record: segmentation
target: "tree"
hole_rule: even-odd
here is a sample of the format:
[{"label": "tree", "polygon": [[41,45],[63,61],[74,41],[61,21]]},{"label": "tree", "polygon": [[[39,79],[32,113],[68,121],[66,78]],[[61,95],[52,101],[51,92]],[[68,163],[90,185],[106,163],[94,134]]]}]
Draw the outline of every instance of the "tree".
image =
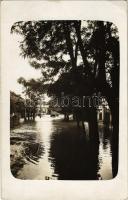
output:
[{"label": "tree", "polygon": [[111,110],[113,127],[112,143],[113,153],[113,175],[114,177],[117,173],[118,169],[118,156],[119,134],[119,39],[118,34],[117,27],[111,23],[109,23],[97,22],[97,28],[92,37],[90,43],[90,48],[91,48],[96,51],[95,52],[94,56],[95,56],[96,63],[98,66],[98,75],[95,81],[96,86],[99,91],[105,96]]},{"label": "tree", "polygon": [[41,81],[39,81],[39,78],[37,81],[33,79],[27,80],[26,80],[22,77],[21,76],[18,80],[18,83],[23,85],[25,89],[24,88],[23,94],[24,92],[26,97],[25,100],[25,121],[27,116],[28,120],[30,120],[31,117],[34,121],[35,119],[35,113],[36,115],[37,105],[38,105],[40,100],[41,100],[41,95],[43,91],[43,89]]},{"label": "tree", "polygon": [[11,91],[10,94],[10,114],[17,113],[21,114],[23,117],[24,109],[24,99],[19,95],[14,92]]},{"label": "tree", "polygon": [[10,91],[10,126],[13,127],[19,123],[19,119],[23,117],[24,117],[25,105],[24,99],[19,95],[14,92]]}]

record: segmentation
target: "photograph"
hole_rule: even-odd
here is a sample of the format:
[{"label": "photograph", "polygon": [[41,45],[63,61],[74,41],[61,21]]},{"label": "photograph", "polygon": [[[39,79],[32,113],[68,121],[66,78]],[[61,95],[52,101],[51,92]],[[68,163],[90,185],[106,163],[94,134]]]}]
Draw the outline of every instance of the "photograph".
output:
[{"label": "photograph", "polygon": [[116,177],[118,173],[119,157],[119,110],[120,100],[119,96],[120,74],[120,40],[118,28],[113,22],[102,20],[91,20],[77,19],[67,20],[63,19],[59,20],[48,20],[43,18],[43,20],[32,20],[34,19],[14,21],[11,25],[10,36],[12,43],[11,51],[12,55],[11,64],[11,79],[9,87],[10,93],[10,169],[11,173],[16,179],[25,180],[93,180],[99,181],[106,180],[110,180]]},{"label": "photograph", "polygon": [[52,200],[123,200],[128,198],[128,144],[127,121],[128,117],[127,108],[127,76],[128,78],[127,63],[127,3],[123,1],[71,1],[59,0],[57,1],[2,1],[1,6],[1,85],[0,93],[1,97],[1,169],[0,173],[1,179],[1,199],[12,200]]}]

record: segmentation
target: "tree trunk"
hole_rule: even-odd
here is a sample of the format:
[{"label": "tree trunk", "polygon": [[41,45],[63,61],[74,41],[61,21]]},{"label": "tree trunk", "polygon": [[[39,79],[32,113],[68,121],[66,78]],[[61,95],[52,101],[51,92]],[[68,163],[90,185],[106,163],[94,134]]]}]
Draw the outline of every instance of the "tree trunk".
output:
[{"label": "tree trunk", "polygon": [[35,121],[35,112],[33,112],[33,121]]},{"label": "tree trunk", "polygon": [[97,142],[99,142],[99,137],[98,128],[97,117],[97,113],[95,108],[90,108],[89,111],[89,134],[90,140]]},{"label": "tree trunk", "polygon": [[118,163],[119,147],[119,103],[116,99],[112,104],[111,106],[112,122],[113,127],[112,140],[112,169],[113,177],[115,177],[117,175],[118,171]]},{"label": "tree trunk", "polygon": [[66,112],[64,115],[64,121],[69,121],[69,116]]},{"label": "tree trunk", "polygon": [[84,48],[83,42],[81,36],[81,21],[77,22],[76,21],[75,26],[76,32],[78,44],[79,48],[82,58],[85,70],[86,70],[87,74],[90,74],[91,73],[90,68],[88,64],[88,62],[86,58],[87,56],[86,57],[86,52]]},{"label": "tree trunk", "polygon": [[70,57],[73,69],[74,68],[75,69],[76,68],[77,56],[78,46],[77,48],[78,43],[76,46],[76,51],[74,56],[74,54],[72,41],[70,36],[70,32],[68,24],[68,22],[64,22],[63,25],[65,35],[67,47]]},{"label": "tree trunk", "polygon": [[26,121],[26,116],[24,114],[24,121]]},{"label": "tree trunk", "polygon": [[30,113],[28,111],[28,122],[30,119]]}]

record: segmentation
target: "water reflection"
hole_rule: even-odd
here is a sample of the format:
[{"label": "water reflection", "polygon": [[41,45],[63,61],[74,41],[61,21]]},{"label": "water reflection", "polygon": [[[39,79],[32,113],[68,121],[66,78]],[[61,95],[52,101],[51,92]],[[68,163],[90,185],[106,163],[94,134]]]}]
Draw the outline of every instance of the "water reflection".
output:
[{"label": "water reflection", "polygon": [[52,158],[52,162],[55,169],[55,174],[58,174],[58,179],[63,180],[93,180],[97,179],[98,161],[98,146],[95,146],[87,141],[86,142],[86,138],[84,134],[79,134],[78,130],[70,129],[70,131],[65,130],[62,132],[55,133],[51,136],[51,140],[50,157],[49,159]]},{"label": "water reflection", "polygon": [[112,177],[112,159],[111,142],[112,132],[112,128],[104,125],[103,124],[99,124],[99,136],[100,140],[99,151],[99,174],[101,175],[101,179],[105,179],[105,180],[113,178]]},{"label": "water reflection", "polygon": [[99,129],[100,143],[96,145],[96,144],[88,140],[88,137],[83,133],[81,129],[77,129],[75,122],[66,122],[62,121],[61,117],[54,119],[49,116],[45,116],[42,118],[37,118],[35,122],[29,123],[31,122],[21,124],[20,126],[16,128],[11,130],[11,170],[14,176],[21,179],[28,179],[47,180],[51,179],[68,180],[87,180],[108,179],[112,179],[112,162],[111,141],[112,129],[106,127],[102,125],[104,124],[99,125]]},{"label": "water reflection", "polygon": [[11,170],[12,174],[16,177],[18,177],[19,170],[20,171],[21,171],[23,167],[29,163],[35,164],[38,165],[39,159],[41,159],[44,153],[44,148],[39,136],[37,133],[35,126],[35,123],[25,123],[21,126],[19,126],[15,129],[11,131],[11,138],[10,142],[11,146],[11,152],[10,156],[11,166]]}]

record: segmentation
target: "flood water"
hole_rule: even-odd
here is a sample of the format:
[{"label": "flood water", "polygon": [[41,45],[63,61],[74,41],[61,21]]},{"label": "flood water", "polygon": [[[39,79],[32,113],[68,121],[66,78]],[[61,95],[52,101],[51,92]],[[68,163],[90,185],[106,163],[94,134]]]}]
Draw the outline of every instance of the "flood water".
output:
[{"label": "flood water", "polygon": [[54,118],[46,115],[41,118],[37,117],[35,122],[23,122],[18,126],[12,129],[11,130],[10,162],[11,166],[11,171],[14,177],[19,179],[32,180],[93,180],[106,180],[112,178],[112,162],[111,139],[112,131],[110,128],[106,128],[103,124],[99,124],[99,133],[100,141],[99,145],[95,145],[95,144],[89,141],[87,124],[85,124],[86,129],[86,134],[82,132],[82,130],[77,128],[76,123],[72,121],[66,122],[62,121],[62,116]]}]

